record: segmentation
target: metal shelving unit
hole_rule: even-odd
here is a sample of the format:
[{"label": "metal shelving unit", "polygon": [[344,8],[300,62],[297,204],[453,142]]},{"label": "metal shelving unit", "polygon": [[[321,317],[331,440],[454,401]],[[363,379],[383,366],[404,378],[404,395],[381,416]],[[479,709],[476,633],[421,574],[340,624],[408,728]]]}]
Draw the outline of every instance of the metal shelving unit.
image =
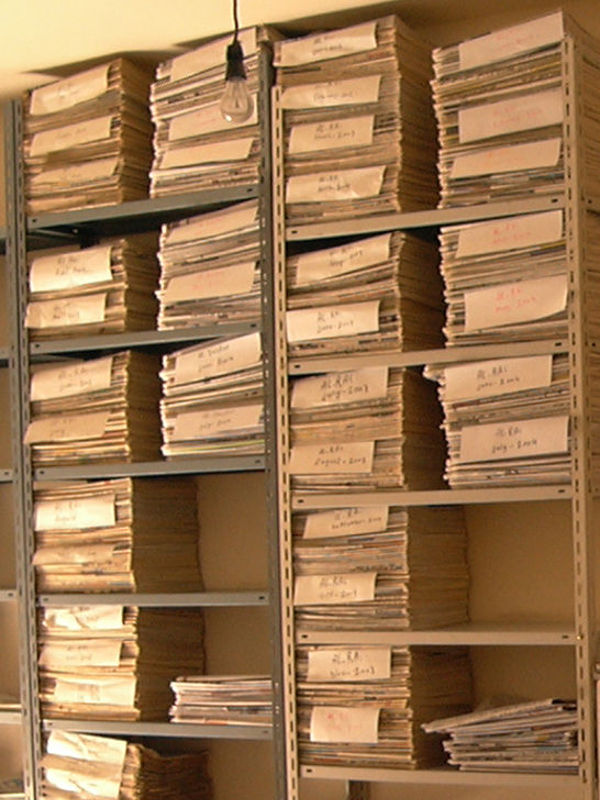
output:
[{"label": "metal shelving unit", "polygon": [[208,739],[272,740],[272,729],[267,726],[202,725],[198,724],[159,722],[114,722],[74,720],[64,720],[44,719],[43,726],[45,731],[58,730],[64,730],[73,732],[119,736]]},{"label": "metal shelving unit", "polygon": [[183,607],[192,608],[269,606],[269,594],[265,592],[233,592],[148,593],[100,593],[92,595],[80,593],[58,594],[39,594],[38,603],[41,607],[91,605],[126,605],[144,607]]}]

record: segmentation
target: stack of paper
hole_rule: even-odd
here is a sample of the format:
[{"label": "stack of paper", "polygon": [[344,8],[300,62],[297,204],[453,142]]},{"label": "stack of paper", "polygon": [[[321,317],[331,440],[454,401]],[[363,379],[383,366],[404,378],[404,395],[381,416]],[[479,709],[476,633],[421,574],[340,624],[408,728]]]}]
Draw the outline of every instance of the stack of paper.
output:
[{"label": "stack of paper", "polygon": [[295,581],[294,601],[296,629],[300,631],[323,630],[391,630],[429,628],[466,622],[468,584],[465,523],[462,508],[438,509],[434,508],[370,507],[353,507],[294,515],[293,522],[294,539],[293,558]]},{"label": "stack of paper", "polygon": [[287,335],[290,355],[300,357],[388,350],[410,350],[441,346],[443,318],[442,286],[438,268],[437,248],[431,243],[403,233],[396,232],[354,241],[334,248],[289,256],[287,262]]},{"label": "stack of paper", "polygon": [[196,486],[192,479],[180,478],[151,480],[125,478],[105,481],[46,484],[35,490],[34,523],[36,546],[33,561],[36,571],[38,592],[138,592],[199,591],[202,587],[198,561],[198,525],[196,513]]},{"label": "stack of paper", "polygon": [[95,605],[91,606],[45,607],[40,611],[39,656],[40,698],[44,715],[55,718],[66,717],[115,720],[166,719],[171,700],[170,683],[178,674],[202,671],[204,664],[203,640],[204,626],[202,611],[197,609],[163,609]]},{"label": "stack of paper", "polygon": [[90,462],[135,461],[154,460],[160,452],[160,432],[159,413],[160,383],[158,377],[159,358],[134,351],[125,352],[89,361],[77,361],[42,368],[33,372],[31,379],[31,419],[25,435],[25,444],[30,445],[33,462],[36,466],[75,464]]},{"label": "stack of paper", "polygon": [[563,211],[557,210],[442,228],[440,239],[442,259],[441,270],[445,285],[445,295],[448,306],[445,332],[448,345],[497,343],[566,337],[568,324],[568,288]]},{"label": "stack of paper", "polygon": [[448,443],[448,456],[445,476],[452,487],[472,487],[543,483],[560,483],[570,481],[570,444],[569,415],[570,411],[569,368],[567,355],[542,355],[444,366],[428,366],[425,371],[426,376],[440,383],[439,393],[445,415],[444,427]]},{"label": "stack of paper", "polygon": [[118,203],[148,196],[148,176],[152,155],[152,127],[148,105],[148,97],[151,75],[149,69],[120,58],[109,63],[33,90],[25,101],[25,119],[24,156],[25,160],[27,209],[29,214]]},{"label": "stack of paper", "polygon": [[293,224],[325,221],[433,206],[438,198],[435,171],[435,123],[431,107],[429,81],[431,73],[430,50],[394,15],[348,28],[275,43],[274,57],[284,116],[286,217]]},{"label": "stack of paper", "polygon": [[41,763],[43,774],[43,796],[49,800],[78,800],[82,798],[102,797],[108,800],[208,800],[212,797],[212,785],[207,773],[207,751],[200,751],[193,754],[162,756],[145,746],[129,743],[125,740],[54,730],[48,737]]},{"label": "stack of paper", "polygon": [[373,367],[346,372],[333,373],[294,380],[291,392],[291,449],[289,466],[294,489],[314,492],[353,491],[360,489],[420,489],[441,487],[444,455],[443,437],[440,430],[441,412],[434,388],[416,373],[409,370],[383,367]]},{"label": "stack of paper", "polygon": [[142,234],[124,238],[81,250],[41,256],[33,259],[30,265],[29,282],[29,298],[25,324],[32,339],[77,336],[134,330],[149,330],[155,328],[157,309],[155,297],[159,271],[156,258],[157,240],[155,234]]},{"label": "stack of paper", "polygon": [[153,166],[151,173],[151,196],[155,197],[178,193],[241,185],[259,181],[260,141],[258,103],[258,70],[260,42],[272,39],[275,34],[269,29],[249,28],[238,33],[243,50],[248,89],[253,96],[254,112],[247,121],[236,123],[225,121],[219,106],[225,87],[226,50],[232,40],[231,36],[223,37],[160,64],[156,71],[156,80],[151,89],[151,113],[155,125]]},{"label": "stack of paper", "polygon": [[443,719],[438,719],[423,725],[424,731],[449,734],[450,738],[444,742],[444,748],[449,756],[449,763],[468,771],[544,773],[570,773],[578,771],[577,727],[577,706],[575,700],[561,700],[552,698],[481,710],[469,714]]},{"label": "stack of paper", "polygon": [[176,456],[205,455],[253,455],[264,453],[264,388],[261,341],[259,332],[239,337],[215,340],[178,351],[163,357],[163,368],[160,374],[163,384],[163,397],[160,404],[163,438],[162,453],[168,458]]},{"label": "stack of paper", "polygon": [[297,648],[297,681],[299,750],[301,763],[340,766],[407,768],[427,767],[442,762],[443,754],[439,742],[423,733],[420,725],[440,713],[460,713],[470,705],[470,668],[466,651],[458,648],[449,649],[366,646],[315,646]]},{"label": "stack of paper", "polygon": [[191,722],[208,725],[263,726],[272,726],[272,690],[271,679],[266,676],[202,676],[182,676],[170,684],[176,698],[170,710],[171,721],[177,723]]},{"label": "stack of paper", "polygon": [[236,322],[258,322],[260,315],[260,243],[258,201],[252,200],[162,226],[158,256],[161,267],[160,288],[157,293],[160,305],[157,327],[161,330]]}]

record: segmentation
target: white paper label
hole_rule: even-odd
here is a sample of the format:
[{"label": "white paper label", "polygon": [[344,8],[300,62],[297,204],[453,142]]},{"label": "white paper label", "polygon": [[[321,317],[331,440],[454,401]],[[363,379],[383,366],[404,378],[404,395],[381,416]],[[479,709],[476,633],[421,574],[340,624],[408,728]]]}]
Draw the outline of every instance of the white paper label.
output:
[{"label": "white paper label", "polygon": [[216,376],[237,372],[260,364],[262,359],[261,339],[259,333],[252,333],[247,335],[205,346],[201,348],[183,352],[177,355],[175,360],[174,383],[179,384],[193,382]]},{"label": "white paper label", "polygon": [[348,647],[339,649],[319,649],[308,652],[308,671],[307,680],[318,682],[347,682],[377,680],[383,680],[391,678],[391,647],[370,647],[352,648]]},{"label": "white paper label", "polygon": [[119,640],[94,640],[95,641],[61,642],[54,642],[42,646],[39,658],[39,665],[50,668],[68,667],[70,672],[75,671],[75,667],[119,667],[122,644]]},{"label": "white paper label", "polygon": [[568,293],[567,276],[562,276],[551,277],[500,285],[485,289],[465,292],[465,331],[486,329],[545,318],[566,310]]},{"label": "white paper label", "polygon": [[116,157],[107,159],[96,159],[92,161],[54,169],[46,169],[42,172],[29,178],[31,185],[35,187],[48,185],[73,186],[90,182],[94,183],[111,178],[116,172],[120,162]]},{"label": "white paper label", "polygon": [[286,181],[286,203],[315,202],[330,202],[342,200],[350,200],[376,196],[380,194],[383,183],[385,167],[381,166],[312,174],[293,176]]},{"label": "white paper label", "polygon": [[104,322],[105,316],[107,293],[103,293],[62,300],[55,300],[32,302],[28,303],[25,323],[26,327],[41,329],[53,327],[72,326]]},{"label": "white paper label", "polygon": [[192,274],[173,277],[162,292],[162,300],[166,303],[172,303],[209,298],[224,297],[247,294],[251,292],[254,282],[254,277],[256,266],[255,261],[232,266],[198,272]]},{"label": "white paper label", "polygon": [[306,519],[303,535],[308,538],[344,537],[368,533],[382,532],[386,530],[388,525],[389,511],[389,506],[357,507],[345,508],[309,514]]},{"label": "white paper label", "polygon": [[111,115],[100,118],[40,132],[33,135],[30,147],[30,155],[35,156],[66,149],[91,142],[110,138],[112,119]]},{"label": "white paper label", "polygon": [[136,676],[126,677],[85,678],[80,681],[61,678],[56,679],[53,699],[55,703],[76,704],[96,704],[132,707],[135,699],[136,687]]},{"label": "white paper label", "polygon": [[169,150],[164,154],[160,163],[160,168],[165,169],[187,167],[197,164],[216,163],[238,161],[248,159],[255,138],[244,138],[208,144]]},{"label": "white paper label", "polygon": [[291,398],[291,408],[302,409],[358,402],[383,398],[387,395],[388,385],[388,367],[370,367],[349,372],[329,373],[313,377],[305,378],[294,381]]},{"label": "white paper label", "polygon": [[445,367],[444,400],[449,401],[483,398],[550,386],[552,377],[552,354],[519,358],[494,360]]},{"label": "white paper label", "polygon": [[[170,73],[170,81],[176,81],[216,67],[221,67],[225,64],[226,48],[231,42],[231,36],[226,36],[202,46],[194,50],[172,58]],[[238,38],[246,58],[257,52],[256,27],[239,31]]]},{"label": "white paper label", "polygon": [[333,605],[343,603],[349,603],[370,601],[374,599],[375,595],[376,572],[358,572],[355,573],[298,576],[295,581],[294,605],[298,606],[307,605]]},{"label": "white paper label", "polygon": [[529,248],[542,244],[559,241],[563,235],[563,212],[558,210],[492,220],[491,222],[477,223],[466,226],[459,230],[456,257],[463,258],[490,253]]},{"label": "white paper label", "polygon": [[100,96],[108,90],[108,81],[109,65],[103,65],[39,88],[32,91],[29,111],[31,115],[41,115],[55,113]]},{"label": "white paper label", "polygon": [[312,708],[310,730],[310,741],[315,742],[373,743],[378,743],[378,728],[380,708],[363,707],[353,708],[349,707],[317,706]]},{"label": "white paper label", "polygon": [[559,138],[516,144],[465,154],[457,155],[452,164],[450,176],[453,180],[468,177],[517,171],[529,171],[558,165],[561,149],[561,142]]},{"label": "white paper label", "polygon": [[75,440],[86,440],[103,437],[110,416],[110,412],[96,412],[77,415],[71,415],[57,414],[52,416],[32,420],[29,425],[25,437],[25,444],[31,444],[43,442],[57,442]]},{"label": "white paper label", "polygon": [[379,301],[369,301],[362,303],[356,303],[337,306],[322,307],[294,310],[286,312],[286,325],[288,342],[306,341],[350,336],[379,330]]},{"label": "white paper label", "polygon": [[563,97],[561,89],[552,89],[493,103],[482,104],[475,107],[460,109],[458,113],[459,139],[461,143],[484,139],[506,134],[561,124],[563,120]]},{"label": "white paper label", "polygon": [[374,49],[377,45],[375,22],[369,22],[344,29],[277,42],[274,47],[274,65],[278,67],[288,67],[345,56]]},{"label": "white paper label", "polygon": [[223,116],[219,103],[210,104],[194,112],[174,117],[168,124],[168,140],[172,141],[198,137],[205,134],[249,126],[256,125],[258,121],[257,102],[257,96],[253,94],[253,112],[248,119],[242,122],[228,122]]},{"label": "white paper label", "polygon": [[254,431],[263,426],[263,408],[262,404],[226,408],[177,414],[175,420],[173,435],[174,440],[213,438],[225,433],[230,433],[234,431]]},{"label": "white paper label", "polygon": [[44,612],[44,619],[49,629],[63,629],[73,631],[100,630],[120,630],[123,626],[123,607],[116,605],[94,605],[92,606],[76,606],[60,608],[45,607]]},{"label": "white paper label", "polygon": [[103,358],[92,360],[88,362],[80,362],[73,365],[45,368],[33,373],[31,380],[31,401],[51,399],[104,390],[110,388],[112,378],[113,356]]},{"label": "white paper label", "polygon": [[101,762],[118,766],[122,768],[127,750],[127,741],[117,739],[57,730],[52,730],[48,738],[46,747],[47,753],[81,760]]},{"label": "white paper label", "polygon": [[294,110],[308,108],[332,107],[373,103],[378,102],[381,80],[381,75],[375,75],[362,78],[355,78],[337,81],[325,82],[288,87],[281,92],[280,106],[285,110]]},{"label": "white paper label", "polygon": [[164,225],[161,234],[161,239],[163,246],[209,238],[240,231],[253,227],[257,221],[257,201],[250,201],[213,212],[196,216],[171,226]]},{"label": "white paper label", "polygon": [[379,236],[372,237],[338,247],[302,254],[296,257],[296,286],[305,285],[352,272],[387,261],[390,257],[391,234],[384,234]]},{"label": "white paper label", "polygon": [[292,447],[290,457],[290,474],[360,474],[372,472],[375,443],[371,442],[347,443],[342,443],[319,445],[303,445]]},{"label": "white paper label", "polygon": [[363,116],[322,122],[313,124],[296,125],[291,128],[289,147],[289,153],[300,153],[320,151],[338,148],[367,146],[372,144],[373,136],[374,116]]},{"label": "white paper label", "polygon": [[115,505],[115,495],[107,494],[96,497],[73,499],[39,501],[35,503],[35,530],[71,530],[112,527],[116,524]]},{"label": "white paper label", "polygon": [[29,284],[31,292],[57,291],[85,285],[112,281],[111,262],[111,246],[100,246],[74,252],[38,257],[31,262]]},{"label": "white paper label", "polygon": [[461,43],[458,47],[460,69],[465,70],[503,60],[559,42],[564,34],[562,12],[558,12],[539,18]]},{"label": "white paper label", "polygon": [[500,423],[464,427],[461,432],[459,462],[470,462],[493,461],[518,458],[530,458],[537,455],[568,452],[568,436],[569,416],[559,416]]}]

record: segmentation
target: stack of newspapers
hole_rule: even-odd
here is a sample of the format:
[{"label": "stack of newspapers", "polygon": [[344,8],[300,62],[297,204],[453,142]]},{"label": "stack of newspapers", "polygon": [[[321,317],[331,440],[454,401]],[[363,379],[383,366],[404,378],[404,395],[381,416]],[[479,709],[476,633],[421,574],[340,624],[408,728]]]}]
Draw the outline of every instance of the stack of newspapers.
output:
[{"label": "stack of newspapers", "polygon": [[121,57],[111,62],[33,90],[25,99],[24,134],[25,187],[28,213],[32,214],[110,204],[148,197],[148,177],[152,156],[152,129],[148,101],[151,71]]},{"label": "stack of newspapers", "polygon": [[170,710],[171,722],[180,723],[192,722],[209,725],[228,725],[254,727],[272,725],[272,690],[271,679],[266,676],[244,676],[233,675],[223,676],[204,675],[179,677],[170,684],[174,694],[174,703]]},{"label": "stack of newspapers", "polygon": [[355,26],[276,43],[274,55],[284,120],[284,141],[286,214],[290,223],[298,224],[341,219],[434,206],[437,198],[435,170],[435,123],[432,111],[429,84],[431,69],[430,50],[394,15]]},{"label": "stack of newspapers", "polygon": [[31,261],[29,275],[29,297],[25,324],[32,339],[67,337],[137,330],[150,330],[156,327],[157,306],[155,296],[159,271],[156,257],[157,239],[156,234],[139,234],[125,237],[80,250],[40,256]]},{"label": "stack of newspapers", "polygon": [[193,479],[179,478],[146,480],[142,479],[123,478],[112,480],[39,485],[34,492],[34,525],[36,546],[33,561],[36,572],[37,587],[40,592],[144,592],[197,591],[202,587],[198,559],[198,525],[196,511],[196,488]]},{"label": "stack of newspapers", "polygon": [[39,613],[39,691],[43,714],[50,717],[117,720],[166,719],[171,702],[170,683],[177,675],[203,669],[204,659],[203,645],[204,627],[202,611],[197,609],[160,609],[113,605],[91,605],[62,607],[46,606]]}]

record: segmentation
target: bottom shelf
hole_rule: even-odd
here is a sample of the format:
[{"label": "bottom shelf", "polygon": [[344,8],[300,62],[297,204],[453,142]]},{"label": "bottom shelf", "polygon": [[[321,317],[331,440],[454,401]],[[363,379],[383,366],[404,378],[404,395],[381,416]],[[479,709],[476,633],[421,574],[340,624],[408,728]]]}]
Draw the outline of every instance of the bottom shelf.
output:
[{"label": "bottom shelf", "polygon": [[60,730],[82,733],[145,737],[216,739],[271,740],[273,734],[271,726],[215,725],[160,722],[131,722],[55,719],[45,719],[43,725],[45,731]]}]

